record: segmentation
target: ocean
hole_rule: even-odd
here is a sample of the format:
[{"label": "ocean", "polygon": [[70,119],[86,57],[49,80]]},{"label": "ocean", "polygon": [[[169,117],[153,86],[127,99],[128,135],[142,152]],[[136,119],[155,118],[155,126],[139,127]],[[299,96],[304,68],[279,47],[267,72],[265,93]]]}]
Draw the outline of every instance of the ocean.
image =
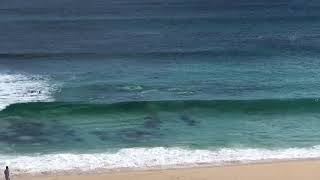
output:
[{"label": "ocean", "polygon": [[320,3],[312,0],[224,0],[119,0],[93,1],[75,0],[36,0],[24,1],[0,1],[0,166],[9,165],[13,174],[79,171],[191,167],[207,165],[221,165],[237,163],[253,163],[265,161],[320,158]]}]

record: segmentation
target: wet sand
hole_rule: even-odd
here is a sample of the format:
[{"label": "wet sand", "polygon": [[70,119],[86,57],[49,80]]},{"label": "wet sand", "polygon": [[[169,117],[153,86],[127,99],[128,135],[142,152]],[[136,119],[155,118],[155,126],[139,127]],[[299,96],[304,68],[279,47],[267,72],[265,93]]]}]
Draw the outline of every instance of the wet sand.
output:
[{"label": "wet sand", "polygon": [[304,180],[302,179],[311,180],[320,180],[320,161],[316,160],[311,160],[309,161],[301,161],[279,162],[260,164],[241,165],[218,167],[195,168],[181,169],[158,170],[146,171],[138,171],[114,172],[84,175],[60,175],[38,176],[19,176],[13,178],[16,180],[135,180],[133,179],[140,180],[214,180],[212,179],[221,180]]}]

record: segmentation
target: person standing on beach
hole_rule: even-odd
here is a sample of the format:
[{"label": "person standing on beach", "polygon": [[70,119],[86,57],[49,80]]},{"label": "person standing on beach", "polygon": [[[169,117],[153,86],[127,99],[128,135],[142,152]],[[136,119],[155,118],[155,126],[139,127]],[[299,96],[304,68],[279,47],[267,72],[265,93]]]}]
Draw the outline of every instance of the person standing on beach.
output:
[{"label": "person standing on beach", "polygon": [[5,180],[10,180],[10,174],[8,166],[6,166],[6,168],[4,172],[5,178]]}]

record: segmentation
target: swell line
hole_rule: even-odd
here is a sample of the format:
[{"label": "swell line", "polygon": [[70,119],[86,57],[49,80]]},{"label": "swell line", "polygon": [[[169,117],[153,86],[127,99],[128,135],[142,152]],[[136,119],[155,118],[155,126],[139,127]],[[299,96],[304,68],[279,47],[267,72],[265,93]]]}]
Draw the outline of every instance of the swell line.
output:
[{"label": "swell line", "polygon": [[123,102],[108,104],[92,104],[77,102],[72,103],[64,102],[41,102],[19,103],[10,105],[0,112],[0,114],[11,114],[27,112],[32,113],[37,113],[40,111],[51,112],[57,114],[71,113],[82,114],[91,114],[89,113],[99,114],[123,112],[144,111],[151,111],[155,112],[159,111],[173,111],[171,112],[185,111],[189,109],[196,109],[214,110],[218,112],[233,112],[235,111],[247,113],[272,112],[295,111],[312,112],[319,112],[320,104],[320,100],[316,99],[271,99],[249,100],[179,100],[157,101],[135,101]]}]

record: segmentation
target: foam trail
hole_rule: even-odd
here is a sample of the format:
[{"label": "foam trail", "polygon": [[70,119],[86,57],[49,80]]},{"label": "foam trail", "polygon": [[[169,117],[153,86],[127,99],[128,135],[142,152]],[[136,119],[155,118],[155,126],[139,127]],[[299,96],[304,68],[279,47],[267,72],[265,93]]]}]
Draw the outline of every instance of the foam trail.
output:
[{"label": "foam trail", "polygon": [[47,102],[49,101],[53,101],[51,94],[53,90],[53,86],[48,83],[48,78],[36,75],[14,74],[0,74],[0,111],[6,107],[11,104],[20,103],[32,102],[43,101]]},{"label": "foam trail", "polygon": [[27,156],[12,156],[0,155],[0,166],[9,165],[15,174],[24,173],[30,173],[34,174],[41,173],[52,173],[68,171],[90,171],[100,169],[113,169],[126,168],[137,169],[162,168],[194,166],[207,164],[208,165],[219,165],[236,162],[240,163],[244,163],[271,160],[282,160],[297,159],[316,158],[320,158],[320,145],[308,148],[293,148],[273,150],[261,149],[225,149],[227,148],[216,150],[194,150],[178,148],[166,148],[162,147],[150,148],[134,148],[122,149],[114,153],[79,154],[54,154]]}]

